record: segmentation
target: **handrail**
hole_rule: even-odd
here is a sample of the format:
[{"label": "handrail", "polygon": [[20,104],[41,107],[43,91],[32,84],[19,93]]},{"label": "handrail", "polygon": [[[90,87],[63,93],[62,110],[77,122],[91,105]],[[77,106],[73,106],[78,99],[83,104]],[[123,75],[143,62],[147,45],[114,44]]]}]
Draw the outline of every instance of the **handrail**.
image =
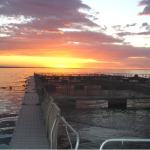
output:
[{"label": "handrail", "polygon": [[[57,121],[62,120],[65,125],[72,130],[72,131],[76,136],[76,140],[77,138],[76,143],[75,150],[77,150],[79,146],[79,136],[77,132],[70,126],[62,116],[60,116],[60,110],[59,110],[55,117],[54,121],[53,122],[52,127],[49,133],[48,134],[50,134],[50,147],[52,150],[54,146],[53,139],[53,134],[55,131],[55,127],[57,123]],[[45,108],[49,100],[52,101],[53,101],[53,98],[51,96],[49,97],[47,92],[45,88],[44,89],[44,90],[42,94],[43,96],[42,95],[43,101],[41,103],[41,108],[42,112],[45,125],[46,131],[46,135],[47,135],[48,122],[47,124],[48,117],[51,111],[53,106],[52,107],[52,103],[51,103],[49,108],[46,110],[45,111],[44,106]],[[38,84],[39,82],[41,86],[43,86],[40,82],[39,78],[35,79],[38,80]],[[38,90],[38,85],[36,81],[37,88]],[[36,72],[35,75],[37,75]],[[40,85],[39,88],[40,90]]]},{"label": "handrail", "polygon": [[79,134],[68,124],[64,118],[59,116],[62,121],[75,133],[76,137],[76,143],[75,150],[77,150],[79,146]]},{"label": "handrail", "polygon": [[60,113],[60,109],[58,113],[58,114],[55,118],[50,132],[50,149],[53,149],[53,134],[55,126],[59,118],[60,117],[58,117]]},{"label": "handrail", "polygon": [[107,139],[109,140],[105,140],[102,144],[101,143],[100,150],[102,150],[105,144],[109,142],[120,142],[118,141],[123,142],[150,142],[150,139]]},{"label": "handrail", "polygon": [[50,133],[51,138],[51,142],[50,146],[51,150],[53,145],[52,146],[53,141],[52,143],[53,136],[53,132],[58,119],[62,120],[65,124],[66,125],[69,127],[76,136],[76,143],[75,150],[77,150],[79,146],[79,134],[68,124],[64,118],[65,117],[63,117],[58,114],[54,121],[53,126],[51,130],[51,135]]}]

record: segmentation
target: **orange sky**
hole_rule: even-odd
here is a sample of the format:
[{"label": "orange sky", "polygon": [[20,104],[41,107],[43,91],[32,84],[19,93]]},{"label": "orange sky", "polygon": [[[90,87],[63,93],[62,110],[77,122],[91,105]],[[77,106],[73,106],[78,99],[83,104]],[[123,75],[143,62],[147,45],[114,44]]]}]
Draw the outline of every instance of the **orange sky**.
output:
[{"label": "orange sky", "polygon": [[[150,69],[150,48],[147,41],[148,41],[150,33],[150,24],[141,19],[138,23],[132,22],[118,22],[115,18],[115,13],[121,5],[111,5],[107,2],[100,3],[100,1],[95,0],[95,5],[102,5],[112,10],[112,14],[111,19],[107,20],[105,19],[110,18],[107,14],[103,14],[105,10],[101,7],[101,10],[93,10],[91,2],[85,4],[80,1],[72,0],[62,0],[63,2],[59,4],[59,0],[55,0],[55,2],[44,0],[43,1],[39,0],[32,2],[32,0],[21,1],[19,3],[15,0],[10,0],[9,5],[1,1],[0,4],[1,21],[0,23],[1,27],[0,38],[0,66],[13,67],[40,67],[73,68],[90,68],[113,69]],[[136,14],[133,13],[133,18],[147,16],[150,14],[142,13],[138,14],[139,9],[135,10]],[[138,7],[143,6],[142,0],[138,4],[136,0],[133,0],[132,6]],[[111,26],[108,21],[112,19]],[[128,7],[129,2],[123,7]],[[145,7],[149,6],[148,2],[145,6]],[[129,15],[124,10],[124,14]],[[99,20],[101,16],[104,20]],[[103,21],[105,24],[101,25]]]}]

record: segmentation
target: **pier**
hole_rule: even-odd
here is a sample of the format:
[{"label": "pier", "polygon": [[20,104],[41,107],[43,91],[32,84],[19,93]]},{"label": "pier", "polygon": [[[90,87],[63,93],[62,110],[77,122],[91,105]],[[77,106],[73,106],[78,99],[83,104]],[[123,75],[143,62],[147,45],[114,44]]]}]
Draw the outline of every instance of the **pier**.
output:
[{"label": "pier", "polygon": [[[49,96],[49,95],[38,79],[32,75],[29,79],[26,91],[23,100],[16,126],[11,140],[9,148],[12,149],[57,149],[57,138],[59,121],[61,120],[61,121],[66,127],[68,133],[68,128],[74,134],[76,138],[74,146],[76,150],[77,149],[79,145],[79,136],[77,132],[70,126],[62,116],[60,116],[60,110],[57,105],[53,102],[53,98]],[[41,97],[41,93],[42,91],[42,95]]]},{"label": "pier", "polygon": [[28,82],[28,83],[25,95],[23,101],[22,105],[17,122],[13,135],[11,141],[10,145],[10,149],[49,149],[49,145],[48,140],[45,134],[44,124],[42,119],[42,115],[40,109],[39,103],[39,99],[38,94],[36,90],[36,86],[34,80],[34,76],[31,76]]}]

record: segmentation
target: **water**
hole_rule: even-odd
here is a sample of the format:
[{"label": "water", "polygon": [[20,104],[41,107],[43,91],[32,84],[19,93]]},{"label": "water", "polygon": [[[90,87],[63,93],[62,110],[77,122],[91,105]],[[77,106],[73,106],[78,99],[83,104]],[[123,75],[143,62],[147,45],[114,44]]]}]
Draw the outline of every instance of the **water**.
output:
[{"label": "water", "polygon": [[[0,149],[6,149],[10,146],[9,145],[14,129],[18,116],[20,108],[21,108],[22,100],[24,96],[25,90],[26,82],[25,82],[29,76],[33,76],[34,72],[39,73],[44,72],[42,73],[53,72],[59,72],[63,73],[68,72],[75,73],[79,72],[80,73],[95,73],[99,72],[104,73],[122,73],[143,74],[150,74],[150,70],[108,70],[88,69],[58,69],[38,68],[0,68]],[[144,121],[142,120],[143,116],[141,116],[141,121],[143,122],[141,126],[144,127],[144,123],[145,124],[150,122],[149,117],[150,115],[148,110],[144,110],[147,115],[144,116],[145,120]],[[106,126],[109,122],[109,121],[114,119],[110,118],[109,120],[109,114],[106,118],[102,116],[103,120],[104,124],[102,125]],[[122,115],[126,114],[125,115],[129,116],[131,115],[126,115],[129,113],[121,112],[119,113]],[[86,115],[84,114],[88,114],[88,112],[81,112],[86,116],[84,118],[87,118]],[[110,113],[111,113],[112,110],[106,110]],[[83,131],[79,131],[84,133],[85,128],[84,127]],[[95,113],[98,114],[103,113],[101,112]],[[98,120],[93,120],[94,123]],[[105,118],[108,121],[106,122],[105,123]],[[144,134],[144,136],[146,137],[148,136]],[[146,130],[148,128],[144,129],[142,130]],[[105,113],[106,115],[106,112],[102,112]],[[91,130],[92,132],[92,127]]]},{"label": "water", "polygon": [[[131,138],[137,139],[141,139],[146,138],[150,139],[150,111],[148,108],[147,110],[141,109],[132,110],[128,109],[92,109],[86,108],[88,109],[83,109],[75,107],[76,104],[70,103],[67,101],[60,102],[62,101],[57,100],[58,105],[61,110],[61,114],[72,127],[79,133],[80,139],[80,144],[79,148],[82,149],[99,149],[100,145],[103,141],[107,139],[118,138],[133,139]],[[132,149],[138,149],[139,147],[139,143],[127,143],[126,141],[124,145],[121,145],[119,141],[117,144],[112,143],[112,144],[107,146],[107,148],[113,147],[115,149],[119,148],[119,149],[123,148],[128,149],[134,148]],[[141,142],[140,145],[140,149],[149,148],[150,148],[150,143],[145,143]],[[60,147],[64,146],[64,145],[69,147],[69,145],[63,143],[67,143],[67,140],[65,141],[60,142]],[[63,140],[63,137],[61,131],[59,137],[60,136]],[[70,108],[69,110],[67,109]],[[60,130],[62,131],[63,129]]]}]

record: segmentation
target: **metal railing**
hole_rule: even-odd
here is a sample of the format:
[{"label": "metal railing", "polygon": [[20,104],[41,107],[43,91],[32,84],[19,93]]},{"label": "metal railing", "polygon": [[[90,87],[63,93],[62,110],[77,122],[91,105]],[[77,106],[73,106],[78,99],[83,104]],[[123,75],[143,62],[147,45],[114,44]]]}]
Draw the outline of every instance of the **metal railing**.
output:
[{"label": "metal railing", "polygon": [[60,110],[56,104],[52,102],[54,101],[52,97],[50,96],[49,95],[42,83],[36,75],[35,73],[35,78],[37,90],[39,94],[40,100],[41,109],[43,121],[44,121],[45,127],[46,136],[48,136],[50,147],[52,149],[56,149],[57,147],[57,143],[58,125],[60,120],[76,135],[76,139],[75,150],[77,150],[79,146],[79,135],[66,121],[61,115],[60,117]]},{"label": "metal railing", "polygon": [[[37,73],[38,75],[43,76],[117,76],[130,77],[134,77],[135,74],[131,73],[109,73],[105,72],[101,73],[100,72],[96,73],[58,73],[52,72],[50,73]],[[137,73],[138,77],[150,78],[150,74],[138,74]]]},{"label": "metal railing", "polygon": [[[51,130],[51,135],[50,133],[51,141],[52,144],[53,142],[52,143],[53,136],[53,132],[56,124],[59,118],[62,122],[63,121],[64,124],[76,135],[76,139],[75,150],[77,150],[79,146],[79,134],[70,126],[62,116],[58,115],[57,116],[54,121],[53,126]],[[52,150],[53,146],[53,145],[51,144],[50,147]]]},{"label": "metal railing", "polygon": [[105,144],[109,142],[122,142],[123,145],[123,142],[150,142],[150,139],[107,139],[109,140],[105,140],[102,144],[101,143],[100,150],[102,150]]}]

